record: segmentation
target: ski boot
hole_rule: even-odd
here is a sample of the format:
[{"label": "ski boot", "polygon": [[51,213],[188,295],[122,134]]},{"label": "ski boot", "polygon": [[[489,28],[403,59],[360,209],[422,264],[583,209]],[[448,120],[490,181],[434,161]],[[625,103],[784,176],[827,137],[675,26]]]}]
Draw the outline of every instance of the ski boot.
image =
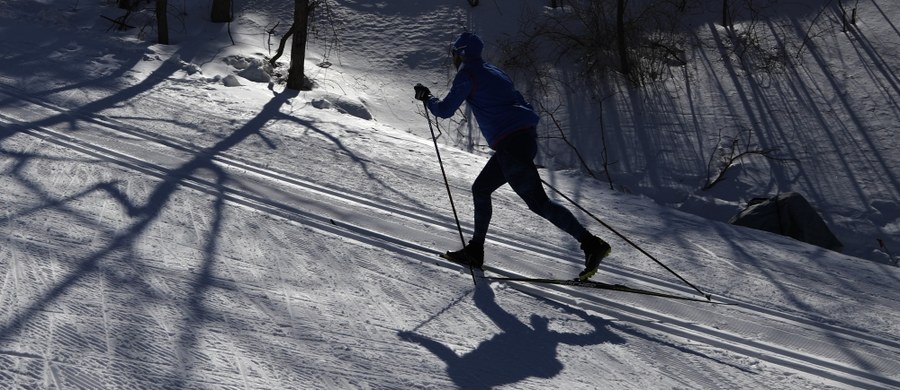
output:
[{"label": "ski boot", "polygon": [[447,251],[442,257],[450,261],[475,268],[482,269],[484,258],[484,251],[483,244],[477,244],[470,241],[470,243],[460,250],[456,251]]},{"label": "ski boot", "polygon": [[579,273],[577,280],[581,281],[585,281],[592,277],[597,271],[602,260],[610,254],[611,250],[611,246],[603,240],[598,237],[592,235],[581,243],[581,248],[585,254],[585,269]]}]

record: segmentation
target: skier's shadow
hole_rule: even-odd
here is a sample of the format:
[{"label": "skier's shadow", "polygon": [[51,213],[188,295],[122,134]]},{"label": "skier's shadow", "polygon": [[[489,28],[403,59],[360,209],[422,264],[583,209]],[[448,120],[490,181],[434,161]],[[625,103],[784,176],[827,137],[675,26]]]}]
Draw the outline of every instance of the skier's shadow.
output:
[{"label": "skier's shadow", "polygon": [[[474,389],[487,389],[497,386],[516,383],[530,377],[551,378],[562,372],[564,365],[557,357],[557,347],[561,344],[584,346],[606,343],[621,344],[625,342],[623,338],[605,329],[611,322],[590,316],[586,312],[557,304],[549,299],[544,302],[576,315],[594,328],[593,332],[581,334],[562,333],[549,329],[549,319],[533,314],[530,319],[530,327],[508,312],[497,304],[493,290],[486,282],[476,285],[474,297],[476,306],[490,318],[502,332],[481,343],[473,350],[461,356],[445,345],[417,333],[406,331],[397,333],[403,340],[418,343],[443,360],[447,366],[447,373],[459,388]],[[468,330],[474,338],[484,334],[485,330],[475,327]]]}]

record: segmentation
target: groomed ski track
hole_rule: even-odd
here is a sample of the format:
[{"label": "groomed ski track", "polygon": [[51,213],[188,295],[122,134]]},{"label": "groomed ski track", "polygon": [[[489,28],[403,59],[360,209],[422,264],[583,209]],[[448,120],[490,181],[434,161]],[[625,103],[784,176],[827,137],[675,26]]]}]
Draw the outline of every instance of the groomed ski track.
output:
[{"label": "groomed ski track", "polygon": [[[50,103],[31,100],[13,90],[0,89],[0,99],[21,99],[21,105],[0,115],[0,123],[14,133],[23,134],[141,174],[156,177],[167,183],[211,195],[224,194],[224,201],[270,216],[281,218],[309,228],[396,254],[411,261],[459,272],[459,285],[445,288],[462,288],[471,283],[467,271],[436,256],[438,251],[459,244],[454,241],[456,227],[447,217],[412,206],[374,197],[338,182],[326,183],[278,168],[267,167],[228,152],[226,147],[216,149],[200,148],[184,140],[147,131],[127,122],[99,115],[67,111]],[[694,346],[723,350],[828,381],[835,385],[864,388],[900,388],[900,342],[858,329],[851,329],[794,313],[787,313],[764,307],[744,297],[735,298],[707,290],[717,299],[737,306],[721,307],[561,286],[539,286],[509,283],[516,290],[593,312],[610,321],[626,323],[649,334],[662,334],[671,339],[682,339]],[[577,269],[579,253],[543,242],[517,237],[500,227],[493,227],[491,239],[500,254],[516,261],[503,261],[500,268],[488,257],[487,274],[511,277],[528,277],[547,272],[563,277]],[[644,274],[621,263],[603,267],[595,278],[612,278],[629,285],[680,294],[692,294],[691,290],[674,281]],[[382,215],[371,225],[354,220],[353,214]],[[70,120],[81,123],[77,132],[59,130],[57,125]],[[68,118],[34,126],[34,117]],[[211,169],[228,172],[229,181],[218,182]],[[465,193],[467,188],[454,186],[454,193]],[[702,280],[691,280],[702,289],[705,285]],[[31,314],[25,313],[18,320],[28,321]],[[681,270],[689,280],[690,270]],[[154,104],[169,104],[155,99]]]}]

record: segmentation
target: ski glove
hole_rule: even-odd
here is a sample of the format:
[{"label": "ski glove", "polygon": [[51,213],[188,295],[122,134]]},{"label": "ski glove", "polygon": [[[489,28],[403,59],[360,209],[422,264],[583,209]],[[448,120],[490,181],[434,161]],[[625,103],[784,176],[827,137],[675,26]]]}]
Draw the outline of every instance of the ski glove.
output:
[{"label": "ski glove", "polygon": [[415,92],[415,99],[423,101],[428,101],[432,96],[430,90],[426,87],[421,84],[416,84],[414,88]]}]

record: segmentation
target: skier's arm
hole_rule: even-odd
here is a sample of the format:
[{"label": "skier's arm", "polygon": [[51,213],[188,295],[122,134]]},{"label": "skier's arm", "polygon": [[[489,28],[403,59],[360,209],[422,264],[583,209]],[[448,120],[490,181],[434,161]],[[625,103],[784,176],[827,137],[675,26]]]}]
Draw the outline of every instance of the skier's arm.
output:
[{"label": "skier's arm", "polygon": [[470,93],[472,88],[472,82],[469,76],[464,74],[464,72],[458,72],[453,82],[451,89],[447,95],[443,100],[433,97],[428,102],[428,107],[432,114],[438,117],[445,118],[451,117]]}]

